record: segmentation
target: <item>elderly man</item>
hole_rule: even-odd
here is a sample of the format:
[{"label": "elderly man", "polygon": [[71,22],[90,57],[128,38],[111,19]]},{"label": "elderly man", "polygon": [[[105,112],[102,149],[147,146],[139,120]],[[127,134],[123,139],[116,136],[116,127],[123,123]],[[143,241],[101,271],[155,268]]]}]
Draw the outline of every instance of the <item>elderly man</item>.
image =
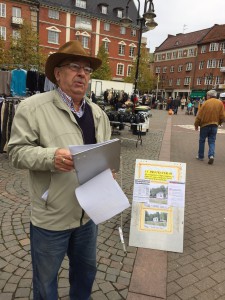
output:
[{"label": "elderly man", "polygon": [[97,226],[89,218],[80,206],[74,192],[79,183],[74,168],[72,158],[67,146],[71,144],[75,145],[90,144],[109,140],[111,132],[108,117],[97,105],[85,97],[91,72],[101,66],[101,60],[89,56],[83,48],[79,41],[71,41],[66,43],[55,53],[48,57],[45,68],[46,75],[50,81],[56,84],[57,89],[43,94],[38,94],[22,101],[19,105],[14,118],[10,140],[8,146],[9,157],[14,167],[29,170],[29,189],[31,200],[31,224],[30,229],[31,251],[33,270],[33,300],[58,300],[57,283],[57,275],[62,262],[67,253],[69,260],[70,299],[85,300],[90,299],[91,292],[96,273],[96,250]]},{"label": "elderly man", "polygon": [[207,100],[202,106],[196,117],[194,125],[196,131],[200,125],[199,149],[197,159],[202,161],[204,158],[205,139],[208,138],[208,143],[209,147],[208,154],[208,164],[213,164],[214,160],[215,152],[215,142],[217,133],[218,125],[221,125],[224,120],[224,108],[222,103],[220,100],[216,99],[217,93],[214,89],[207,92]]}]

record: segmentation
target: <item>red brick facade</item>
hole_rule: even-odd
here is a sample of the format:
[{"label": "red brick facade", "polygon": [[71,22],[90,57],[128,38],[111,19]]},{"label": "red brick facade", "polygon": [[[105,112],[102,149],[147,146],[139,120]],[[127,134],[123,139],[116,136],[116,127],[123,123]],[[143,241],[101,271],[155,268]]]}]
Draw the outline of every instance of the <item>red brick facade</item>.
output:
[{"label": "red brick facade", "polygon": [[185,34],[178,34],[174,36],[169,35],[167,39],[156,49],[155,54],[154,70],[159,79],[158,88],[159,86],[159,94],[166,97],[171,96],[176,97],[177,95],[184,96],[190,95],[191,97],[204,96],[207,90],[212,89],[216,89],[218,93],[225,90],[225,49],[225,25],[215,25],[211,28]]},{"label": "red brick facade", "polygon": [[[36,27],[39,34],[40,46],[44,49],[47,54],[54,52],[63,44],[67,41],[75,39],[83,40],[87,43],[85,48],[92,56],[96,56],[100,46],[103,42],[107,42],[109,47],[108,50],[113,79],[116,80],[122,80],[127,76],[129,66],[131,66],[135,56],[137,55],[138,37],[138,28],[135,29],[127,28],[125,34],[120,33],[121,25],[117,22],[110,21],[103,18],[97,18],[93,16],[89,16],[88,20],[91,25],[89,26],[84,25],[84,27],[76,25],[81,15],[78,11],[73,11],[71,12],[66,9],[54,7],[53,5],[39,5],[37,1],[11,1],[3,0],[0,3],[6,5],[6,17],[0,17],[0,26],[6,28],[6,41],[8,41],[8,37],[12,34],[13,29],[16,30],[16,26],[11,25],[12,13],[12,7],[18,7],[21,11],[21,19],[24,20],[32,21],[33,26]],[[124,53],[119,54],[119,51],[120,43],[124,49]],[[110,28],[108,31],[104,27],[106,22]],[[50,12],[58,14],[50,17]],[[131,35],[134,30],[136,32],[135,36]],[[130,56],[130,49],[133,48],[133,52]],[[34,19],[36,13],[36,20]]]}]

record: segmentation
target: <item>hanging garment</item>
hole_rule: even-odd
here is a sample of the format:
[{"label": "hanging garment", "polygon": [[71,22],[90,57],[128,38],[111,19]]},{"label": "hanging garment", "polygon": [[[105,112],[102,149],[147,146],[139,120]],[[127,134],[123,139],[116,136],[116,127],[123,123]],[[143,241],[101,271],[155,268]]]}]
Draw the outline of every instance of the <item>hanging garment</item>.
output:
[{"label": "hanging garment", "polygon": [[34,94],[37,90],[38,92],[38,75],[39,75],[37,71],[32,70],[28,70],[30,71],[27,71],[26,84],[26,86],[28,90],[31,94]]},{"label": "hanging garment", "polygon": [[39,73],[38,80],[38,90],[41,94],[42,93],[46,90],[44,90],[45,80],[45,74],[41,73]]},{"label": "hanging garment", "polygon": [[45,91],[50,91],[55,89],[56,87],[57,86],[53,83],[46,77],[45,79],[44,90]]},{"label": "hanging garment", "polygon": [[12,76],[11,83],[11,92],[13,96],[25,96],[26,94],[26,81],[27,71],[22,69],[16,69],[11,71]]},{"label": "hanging garment", "polygon": [[0,74],[0,94],[3,95],[9,96],[10,94],[10,88],[11,80],[12,76],[10,71],[2,71],[1,69]]}]

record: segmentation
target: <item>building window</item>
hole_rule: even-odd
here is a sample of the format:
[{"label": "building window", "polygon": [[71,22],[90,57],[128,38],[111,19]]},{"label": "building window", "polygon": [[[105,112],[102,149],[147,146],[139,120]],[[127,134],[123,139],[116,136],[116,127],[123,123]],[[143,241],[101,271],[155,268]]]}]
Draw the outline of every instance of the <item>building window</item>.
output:
[{"label": "building window", "polygon": [[162,60],[162,54],[158,54],[158,56],[157,60],[160,61]]},{"label": "building window", "polygon": [[188,56],[193,57],[195,54],[195,50],[196,49],[192,48],[188,50]]},{"label": "building window", "polygon": [[170,78],[168,84],[170,86],[172,86],[173,82],[172,78],[171,80]]},{"label": "building window", "polygon": [[57,44],[59,44],[59,32],[48,30],[48,43]]},{"label": "building window", "polygon": [[218,51],[219,45],[219,43],[211,43],[209,49],[209,51]]},{"label": "building window", "polygon": [[121,28],[120,26],[120,34],[121,34],[125,35],[126,33],[126,28],[122,26]]},{"label": "building window", "polygon": [[136,35],[136,29],[131,29],[131,36],[135,37]]},{"label": "building window", "polygon": [[170,60],[171,58],[171,53],[166,53],[166,59]]},{"label": "building window", "polygon": [[167,71],[167,67],[165,67],[167,66],[163,67],[163,71],[161,72],[166,73]]},{"label": "building window", "polygon": [[183,54],[183,52],[184,51],[180,50],[178,52],[178,58],[182,58]]},{"label": "building window", "polygon": [[223,59],[219,59],[218,62],[217,67],[220,68],[223,66]]},{"label": "building window", "polygon": [[192,63],[187,63],[186,66],[186,71],[191,71],[192,69]]},{"label": "building window", "polygon": [[48,11],[48,17],[52,19],[56,19],[59,20],[59,11],[54,10],[50,9]]},{"label": "building window", "polygon": [[12,10],[12,16],[14,17],[21,18],[21,8],[15,7],[13,7]]},{"label": "building window", "polygon": [[221,42],[223,43],[220,43],[220,50],[224,50],[225,48],[225,42]]},{"label": "building window", "polygon": [[6,4],[2,3],[0,3],[0,17],[4,17],[5,19],[6,15]]},{"label": "building window", "polygon": [[208,86],[208,85],[212,85],[212,80],[213,80],[212,76],[206,76],[205,79],[204,84]]},{"label": "building window", "polygon": [[110,24],[108,23],[104,23],[104,30],[106,31],[110,31]]},{"label": "building window", "polygon": [[178,72],[182,72],[183,67],[184,66],[180,65],[178,67]]},{"label": "building window", "polygon": [[75,6],[81,8],[86,9],[86,0],[75,0]]},{"label": "building window", "polygon": [[156,74],[159,74],[160,72],[161,67],[160,69],[160,67],[156,67]]},{"label": "building window", "polygon": [[102,4],[101,11],[102,14],[107,14],[108,12],[108,7],[103,5]]},{"label": "building window", "polygon": [[199,64],[199,69],[203,69],[204,65],[204,61],[200,61]]},{"label": "building window", "polygon": [[117,69],[116,74],[118,75],[122,75],[123,77],[124,73],[124,65],[119,63],[117,65]]},{"label": "building window", "polygon": [[128,65],[127,70],[127,76],[131,76],[133,66],[132,65]]},{"label": "building window", "polygon": [[6,40],[6,27],[0,26],[0,35],[3,40]]},{"label": "building window", "polygon": [[117,16],[118,18],[122,18],[123,16],[123,11],[121,9],[117,9]]},{"label": "building window", "polygon": [[197,85],[201,85],[202,81],[202,79],[203,78],[199,77],[197,79]]},{"label": "building window", "polygon": [[130,47],[129,52],[129,57],[134,57],[134,52],[135,48],[134,47]]},{"label": "building window", "polygon": [[12,36],[14,40],[17,40],[21,38],[21,32],[18,30],[13,30],[12,32]]},{"label": "building window", "polygon": [[103,41],[104,48],[107,53],[109,53],[109,42],[107,41]]},{"label": "building window", "polygon": [[171,66],[170,68],[170,72],[173,73],[174,71],[174,66]]},{"label": "building window", "polygon": [[91,31],[92,29],[92,24],[90,19],[84,17],[78,16],[77,15],[75,25],[75,29],[82,29]]},{"label": "building window", "polygon": [[179,78],[178,77],[176,84],[176,85],[180,85],[180,83],[181,79]]},{"label": "building window", "polygon": [[189,85],[190,83],[190,77],[185,77],[184,81],[184,85]]},{"label": "building window", "polygon": [[172,55],[174,59],[177,58],[177,52],[175,50],[172,54]]},{"label": "building window", "polygon": [[220,84],[220,76],[216,76],[215,79],[215,84]]},{"label": "building window", "polygon": [[83,48],[88,49],[89,48],[88,43],[89,45],[89,38],[86,36],[82,36],[82,44]]},{"label": "building window", "polygon": [[125,55],[125,45],[120,44],[119,46],[119,50],[118,54],[121,55]]},{"label": "building window", "polygon": [[203,45],[201,48],[201,53],[206,53],[206,45]]},{"label": "building window", "polygon": [[208,60],[207,63],[207,68],[216,68],[216,59],[211,59],[213,60]]}]

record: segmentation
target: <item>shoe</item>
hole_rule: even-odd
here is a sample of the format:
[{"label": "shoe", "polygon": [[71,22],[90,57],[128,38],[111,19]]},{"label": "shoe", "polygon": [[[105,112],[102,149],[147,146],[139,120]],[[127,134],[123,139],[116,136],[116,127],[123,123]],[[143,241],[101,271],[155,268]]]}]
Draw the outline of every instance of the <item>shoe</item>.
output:
[{"label": "shoe", "polygon": [[199,159],[197,160],[203,161],[204,159],[205,158],[200,158],[197,156],[196,155],[196,159]]},{"label": "shoe", "polygon": [[209,158],[208,164],[213,164],[214,160],[214,158],[215,157],[211,156]]}]

